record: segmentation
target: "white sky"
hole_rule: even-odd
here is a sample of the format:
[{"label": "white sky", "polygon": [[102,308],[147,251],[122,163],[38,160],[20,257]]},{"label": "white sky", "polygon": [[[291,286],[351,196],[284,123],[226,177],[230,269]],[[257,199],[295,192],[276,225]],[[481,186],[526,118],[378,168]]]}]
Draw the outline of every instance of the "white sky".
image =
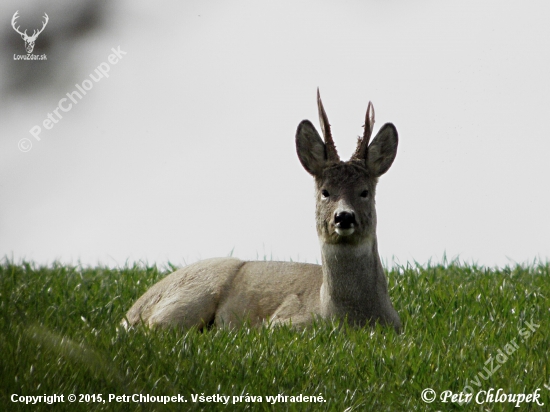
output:
[{"label": "white sky", "polygon": [[[72,69],[53,77],[48,87],[28,97],[9,96],[0,102],[0,255],[44,263],[52,262],[117,265],[137,261],[182,264],[203,258],[233,254],[244,259],[321,260],[314,224],[313,180],[301,167],[295,152],[294,133],[301,119],[310,119],[318,126],[315,93],[319,86],[341,157],[349,158],[360,133],[369,99],[376,109],[375,133],[384,122],[394,122],[401,141],[394,166],[380,180],[377,196],[378,232],[381,258],[387,263],[440,262],[443,255],[488,266],[550,259],[549,133],[550,91],[550,4],[545,1],[347,1],[234,1],[125,1],[113,6],[103,30],[81,41],[71,60],[61,64]],[[118,46],[127,53],[94,88],[37,142],[28,129],[41,123],[67,93],[73,91]],[[8,25],[19,3],[13,0],[0,8],[4,36],[18,36]],[[19,140],[30,138],[34,148],[25,154],[18,149]],[[49,28],[56,24],[60,8],[49,11]]]}]

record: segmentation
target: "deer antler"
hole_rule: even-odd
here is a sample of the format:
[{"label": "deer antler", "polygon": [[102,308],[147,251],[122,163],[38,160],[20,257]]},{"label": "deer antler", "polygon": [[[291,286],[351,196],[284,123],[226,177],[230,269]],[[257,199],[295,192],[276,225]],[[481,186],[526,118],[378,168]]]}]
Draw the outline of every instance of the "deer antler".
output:
[{"label": "deer antler", "polygon": [[32,41],[36,40],[37,36],[44,30],[49,20],[49,17],[45,12],[43,18],[45,18],[45,21],[43,23],[43,27],[39,30],[34,30],[32,36],[28,36],[26,32],[28,31],[26,29],[23,33],[19,29],[20,26],[15,27],[16,21],[19,18],[18,11],[16,11],[12,18],[12,26],[15,31],[19,34],[26,40]]},{"label": "deer antler", "polygon": [[16,25],[16,21],[19,16],[18,15],[18,9],[13,16],[12,19],[12,26],[14,30],[22,36],[27,36],[26,33],[26,29],[24,33],[22,33],[19,29],[20,26],[19,25],[16,29],[15,23]]},{"label": "deer antler", "polygon": [[317,99],[319,115],[320,122],[325,142],[326,153],[328,161],[332,161],[336,162],[340,161],[332,136],[327,116],[321,101],[319,89],[317,89]]},{"label": "deer antler", "polygon": [[369,101],[368,107],[365,120],[363,137],[358,139],[358,144],[355,152],[352,157],[352,159],[365,160],[368,147],[373,128],[375,121],[375,115],[373,106],[371,102]]},{"label": "deer antler", "polygon": [[45,18],[45,20],[43,24],[43,26],[40,30],[36,31],[35,29],[33,32],[33,36],[32,34],[31,39],[35,40],[37,36],[43,31],[47,24],[49,20],[49,18],[47,14],[45,12],[43,18]]}]

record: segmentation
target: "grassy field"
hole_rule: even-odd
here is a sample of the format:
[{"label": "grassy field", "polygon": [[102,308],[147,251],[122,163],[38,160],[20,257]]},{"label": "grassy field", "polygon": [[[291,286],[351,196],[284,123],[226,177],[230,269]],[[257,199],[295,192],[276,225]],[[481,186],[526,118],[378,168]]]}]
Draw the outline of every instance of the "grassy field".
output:
[{"label": "grassy field", "polygon": [[[17,264],[5,259],[0,265],[0,403],[5,411],[70,410],[146,411],[153,410],[229,410],[432,411],[443,410],[506,411],[517,410],[514,403],[476,403],[499,389],[508,394],[539,394],[538,402],[522,402],[519,410],[550,411],[549,347],[550,265],[538,263],[495,270],[452,262],[439,265],[397,267],[389,271],[390,294],[404,324],[404,333],[398,336],[391,330],[338,328],[328,322],[300,332],[286,328],[251,330],[176,331],[124,330],[118,326],[125,312],[147,288],[171,271],[142,265],[116,269],[71,267],[55,264],[49,267],[38,267],[30,263]],[[421,399],[425,388],[434,389],[436,398],[430,404]],[[147,396],[176,396],[165,404],[147,401]],[[469,403],[459,404],[459,392],[474,394]],[[63,402],[48,405],[54,395],[63,395]],[[76,403],[68,402],[69,394],[76,394]],[[432,399],[432,392],[424,391],[425,399]]]}]

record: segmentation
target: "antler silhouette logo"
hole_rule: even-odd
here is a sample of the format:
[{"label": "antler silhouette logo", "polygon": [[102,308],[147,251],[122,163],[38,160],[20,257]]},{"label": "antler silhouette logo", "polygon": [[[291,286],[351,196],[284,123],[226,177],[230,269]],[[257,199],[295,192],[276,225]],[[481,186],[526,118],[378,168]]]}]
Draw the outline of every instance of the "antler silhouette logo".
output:
[{"label": "antler silhouette logo", "polygon": [[18,17],[18,11],[16,11],[12,18],[12,26],[16,32],[20,34],[22,38],[25,42],[25,47],[28,54],[32,53],[34,48],[35,42],[39,34],[43,31],[47,24],[49,20],[48,14],[44,13],[44,18],[45,20],[41,29],[39,30],[34,30],[32,36],[28,36],[25,29],[25,32],[21,32],[19,29],[20,25],[16,27],[16,21]]}]

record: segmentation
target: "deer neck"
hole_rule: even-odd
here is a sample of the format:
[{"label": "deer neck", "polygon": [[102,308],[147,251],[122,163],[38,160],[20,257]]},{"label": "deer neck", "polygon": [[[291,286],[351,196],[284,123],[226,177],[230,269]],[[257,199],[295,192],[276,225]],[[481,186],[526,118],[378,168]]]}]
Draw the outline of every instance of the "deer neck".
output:
[{"label": "deer neck", "polygon": [[355,245],[321,243],[323,281],[320,292],[321,312],[326,316],[332,316],[347,317],[349,322],[364,324],[366,319],[375,317],[380,312],[380,308],[386,306],[384,302],[387,294],[387,287],[383,270],[378,253],[376,236],[372,236],[368,241]]}]

